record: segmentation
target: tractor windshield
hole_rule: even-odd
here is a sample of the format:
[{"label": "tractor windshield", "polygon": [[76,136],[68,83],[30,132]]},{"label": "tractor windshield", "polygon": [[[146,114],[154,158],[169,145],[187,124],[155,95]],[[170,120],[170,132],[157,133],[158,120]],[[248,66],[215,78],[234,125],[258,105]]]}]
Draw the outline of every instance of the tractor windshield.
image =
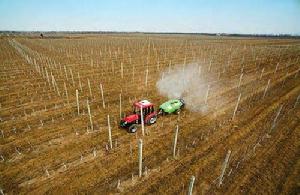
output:
[{"label": "tractor windshield", "polygon": [[136,114],[140,114],[141,110],[140,112],[140,107],[136,106],[133,106],[133,113]]}]

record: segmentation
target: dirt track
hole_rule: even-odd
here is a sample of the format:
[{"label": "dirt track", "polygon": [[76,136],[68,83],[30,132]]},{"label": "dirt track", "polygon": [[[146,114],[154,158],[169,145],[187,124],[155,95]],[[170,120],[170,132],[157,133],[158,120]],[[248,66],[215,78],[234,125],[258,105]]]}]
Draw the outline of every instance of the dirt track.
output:
[{"label": "dirt track", "polygon": [[[286,39],[248,39],[195,36],[100,35],[58,39],[45,39],[20,37],[0,39],[0,90],[1,116],[0,155],[0,187],[4,193],[65,193],[70,192],[106,194],[110,193],[167,194],[186,194],[191,176],[196,176],[194,194],[280,194],[299,194],[300,118],[300,40]],[[211,86],[207,111],[198,113],[185,110],[179,115],[171,115],[160,117],[155,125],[146,127],[147,135],[143,137],[140,131],[135,134],[129,134],[118,126],[119,118],[119,94],[122,96],[122,113],[130,113],[132,102],[138,99],[148,99],[158,105],[168,99],[159,94],[155,86],[162,73],[176,66],[183,66],[190,63],[195,63],[202,67],[199,76],[204,76]],[[137,141],[141,137],[144,142],[143,161],[144,175],[138,179]],[[107,117],[108,113],[112,120],[113,150],[108,150],[108,132]],[[174,129],[179,124],[178,146],[176,160],[172,156]],[[225,157],[229,149],[231,153],[223,179],[222,185],[218,186],[220,174]],[[90,102],[94,131],[90,126],[86,103],[87,98]],[[77,114],[75,90],[79,89],[80,115]],[[232,117],[240,92],[242,94],[234,121]],[[99,84],[103,86],[105,104],[104,108]],[[239,88],[239,79],[242,72],[244,76]],[[145,76],[147,69],[149,73],[146,87]],[[199,97],[199,101],[204,103],[204,97]]]}]

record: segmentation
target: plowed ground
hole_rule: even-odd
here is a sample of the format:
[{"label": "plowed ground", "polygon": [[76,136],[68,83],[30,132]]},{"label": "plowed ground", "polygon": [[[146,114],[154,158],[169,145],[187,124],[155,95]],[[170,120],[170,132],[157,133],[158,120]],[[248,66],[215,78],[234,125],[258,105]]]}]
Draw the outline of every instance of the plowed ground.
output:
[{"label": "plowed ground", "polygon": [[[105,194],[117,193],[132,194],[187,194],[191,175],[196,177],[193,190],[193,194],[299,194],[300,167],[300,40],[286,39],[239,38],[172,35],[108,35],[75,35],[57,38],[51,37],[42,39],[34,37],[0,37],[0,118],[0,187],[3,193],[13,194],[22,193],[42,194],[90,193]],[[198,84],[211,86],[206,112],[195,112],[185,109],[178,115],[170,115],[159,117],[157,123],[151,126],[146,126],[146,135],[142,136],[141,129],[135,134],[131,134],[118,127],[119,117],[130,113],[132,102],[141,99],[148,99],[157,106],[168,99],[157,91],[156,84],[162,73],[179,66],[184,68],[189,62],[199,65],[199,77],[205,77],[206,82]],[[138,139],[143,139],[143,176],[138,178]],[[113,148],[109,149],[107,114],[111,119]],[[180,126],[175,159],[172,153],[176,125]],[[222,184],[219,185],[223,164],[228,151],[232,151],[222,179]],[[77,113],[76,88],[79,92],[79,114]],[[93,129],[88,114],[87,99],[91,110]],[[241,97],[234,119],[233,114],[240,93]],[[100,84],[104,90],[102,97]],[[199,101],[204,101],[204,97],[199,97]],[[241,72],[243,76],[239,87]]]}]

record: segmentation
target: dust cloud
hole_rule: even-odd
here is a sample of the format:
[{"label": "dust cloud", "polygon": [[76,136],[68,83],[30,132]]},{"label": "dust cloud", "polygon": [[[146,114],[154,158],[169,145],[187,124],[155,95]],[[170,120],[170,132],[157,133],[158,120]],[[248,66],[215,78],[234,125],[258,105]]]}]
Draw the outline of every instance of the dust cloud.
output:
[{"label": "dust cloud", "polygon": [[208,86],[208,81],[206,77],[205,79],[201,71],[201,66],[196,63],[192,63],[184,66],[180,65],[175,66],[162,72],[160,79],[157,81],[156,86],[160,94],[170,99],[175,98],[182,98],[186,104],[186,108],[192,111],[199,112],[207,112],[207,105],[205,104],[205,100],[207,92]]}]

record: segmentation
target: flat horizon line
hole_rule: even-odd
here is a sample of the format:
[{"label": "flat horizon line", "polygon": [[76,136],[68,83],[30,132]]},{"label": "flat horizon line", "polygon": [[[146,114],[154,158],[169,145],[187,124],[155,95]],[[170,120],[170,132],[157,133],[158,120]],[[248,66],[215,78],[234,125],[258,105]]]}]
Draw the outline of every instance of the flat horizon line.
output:
[{"label": "flat horizon line", "polygon": [[205,35],[224,36],[228,36],[232,35],[241,36],[262,36],[279,37],[283,36],[296,37],[300,37],[300,34],[296,33],[297,34],[287,33],[235,33],[215,32],[210,33],[204,32],[167,32],[163,31],[159,32],[143,31],[124,31],[104,30],[54,30],[0,30],[0,34],[7,33],[46,33],[44,34],[51,33],[66,33],[74,34],[78,33],[83,34],[90,34],[94,33],[99,34],[109,33],[122,34],[122,33],[131,34],[137,33],[144,34],[182,34],[201,35]]}]

